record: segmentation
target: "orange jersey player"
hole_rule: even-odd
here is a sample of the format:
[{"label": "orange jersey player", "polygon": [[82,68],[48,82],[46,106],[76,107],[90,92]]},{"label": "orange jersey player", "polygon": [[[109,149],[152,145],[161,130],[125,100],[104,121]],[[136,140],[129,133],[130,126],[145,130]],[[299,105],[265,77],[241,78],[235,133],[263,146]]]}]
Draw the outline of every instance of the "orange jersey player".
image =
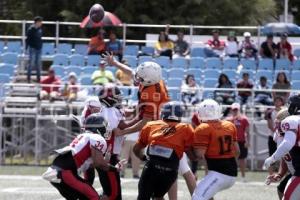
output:
[{"label": "orange jersey player", "polygon": [[193,194],[192,199],[195,200],[209,200],[219,191],[230,188],[235,182],[237,174],[237,167],[236,158],[239,153],[239,149],[237,141],[237,131],[235,125],[231,122],[220,120],[221,116],[221,107],[217,102],[211,99],[207,99],[200,103],[198,112],[201,123],[195,130],[194,147],[196,156],[199,158],[205,158],[207,163],[208,171],[207,175],[199,182]]},{"label": "orange jersey player", "polygon": [[[165,104],[162,108],[161,114],[162,120],[158,120],[149,122],[142,129],[138,140],[133,149],[134,153],[142,160],[146,161],[138,186],[138,200],[149,200],[153,197],[156,199],[163,199],[163,197],[168,191],[177,178],[179,162],[185,152],[189,153],[193,143],[194,133],[192,126],[185,123],[181,123],[181,119],[183,112],[181,104],[177,102],[170,102]],[[147,156],[142,152],[148,145]]]},{"label": "orange jersey player", "polygon": [[112,55],[106,55],[106,59],[107,63],[111,66],[115,66],[126,73],[131,75],[132,77],[139,86],[138,97],[139,101],[138,106],[138,113],[123,126],[118,128],[114,129],[114,134],[119,136],[129,134],[140,131],[146,123],[153,120],[157,120],[159,118],[160,108],[163,104],[169,101],[168,92],[162,78],[161,66],[154,62],[145,62],[140,64],[137,68],[135,72],[127,66],[115,60]]}]

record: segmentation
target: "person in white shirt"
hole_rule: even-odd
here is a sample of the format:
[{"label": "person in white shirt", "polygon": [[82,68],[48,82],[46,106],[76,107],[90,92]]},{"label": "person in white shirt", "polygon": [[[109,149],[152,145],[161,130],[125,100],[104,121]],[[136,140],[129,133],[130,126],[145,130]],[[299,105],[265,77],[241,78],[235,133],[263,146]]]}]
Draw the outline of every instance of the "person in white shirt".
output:
[{"label": "person in white shirt", "polygon": [[225,44],[225,56],[232,57],[238,57],[238,52],[239,44],[236,37],[234,32],[230,31],[227,40]]}]

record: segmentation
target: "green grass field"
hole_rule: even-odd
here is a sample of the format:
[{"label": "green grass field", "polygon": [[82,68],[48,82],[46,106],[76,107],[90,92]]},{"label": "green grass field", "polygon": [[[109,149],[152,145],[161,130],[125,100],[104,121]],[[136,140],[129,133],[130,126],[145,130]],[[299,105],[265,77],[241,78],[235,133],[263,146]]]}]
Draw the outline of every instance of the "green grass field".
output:
[{"label": "green grass field", "polygon": [[[47,182],[41,179],[40,175],[45,171],[46,167],[11,166],[0,166],[0,200],[54,200],[63,199],[53,187]],[[215,200],[277,200],[276,185],[268,186],[264,185],[264,180],[267,174],[264,172],[249,172],[247,175],[247,182],[243,183],[238,180],[234,186],[228,190],[223,191],[216,195]],[[137,186],[138,180],[132,179],[130,170],[126,170],[126,178],[122,179],[122,192],[124,200],[132,200],[136,199],[137,193]],[[187,188],[183,179],[179,176],[178,196],[178,200],[186,200],[191,199]],[[97,181],[95,181],[95,187],[100,193],[101,187]],[[199,171],[199,178],[203,177],[203,172]]]}]

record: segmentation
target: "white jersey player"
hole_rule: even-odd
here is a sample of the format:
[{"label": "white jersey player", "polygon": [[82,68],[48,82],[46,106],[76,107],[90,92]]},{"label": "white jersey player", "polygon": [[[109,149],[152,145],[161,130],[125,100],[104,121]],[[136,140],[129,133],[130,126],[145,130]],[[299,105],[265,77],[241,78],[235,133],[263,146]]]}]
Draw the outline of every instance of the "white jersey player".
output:
[{"label": "white jersey player", "polygon": [[281,143],[274,154],[265,160],[264,166],[267,168],[273,163],[281,159],[288,153],[291,157],[292,163],[295,170],[292,177],[289,181],[287,186],[284,192],[283,200],[298,200],[300,195],[300,127],[300,98],[299,94],[294,96],[290,97],[288,111],[290,115],[281,122],[280,127],[284,133],[283,139]]},{"label": "white jersey player", "polygon": [[54,160],[51,166],[43,175],[44,179],[49,181],[53,186],[57,188],[61,195],[67,199],[87,199],[100,200],[99,196],[95,189],[84,181],[78,174],[84,172],[92,166],[107,171],[120,171],[123,167],[124,161],[121,161],[115,166],[110,165],[104,158],[107,146],[106,142],[104,138],[108,136],[107,125],[107,121],[102,117],[96,114],[93,114],[85,120],[85,132],[79,135],[72,141],[70,145],[55,151],[59,155]]}]

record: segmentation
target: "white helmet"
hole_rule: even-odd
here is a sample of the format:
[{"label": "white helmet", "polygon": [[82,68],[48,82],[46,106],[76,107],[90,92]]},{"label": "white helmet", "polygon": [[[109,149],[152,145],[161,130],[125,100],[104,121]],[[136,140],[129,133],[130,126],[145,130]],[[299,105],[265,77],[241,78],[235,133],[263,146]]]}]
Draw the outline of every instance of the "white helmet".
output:
[{"label": "white helmet", "polygon": [[135,75],[135,79],[139,82],[144,86],[154,85],[155,84],[159,82],[162,78],[162,74],[160,65],[154,62],[143,62],[137,67]]},{"label": "white helmet", "polygon": [[221,107],[215,100],[211,99],[207,99],[205,100],[199,104],[198,113],[199,117],[201,121],[218,120],[222,117],[222,114]]},{"label": "white helmet", "polygon": [[92,97],[88,97],[84,103],[84,106],[91,106],[99,108],[103,108],[103,106],[100,102],[98,98],[99,97],[93,96]]}]

